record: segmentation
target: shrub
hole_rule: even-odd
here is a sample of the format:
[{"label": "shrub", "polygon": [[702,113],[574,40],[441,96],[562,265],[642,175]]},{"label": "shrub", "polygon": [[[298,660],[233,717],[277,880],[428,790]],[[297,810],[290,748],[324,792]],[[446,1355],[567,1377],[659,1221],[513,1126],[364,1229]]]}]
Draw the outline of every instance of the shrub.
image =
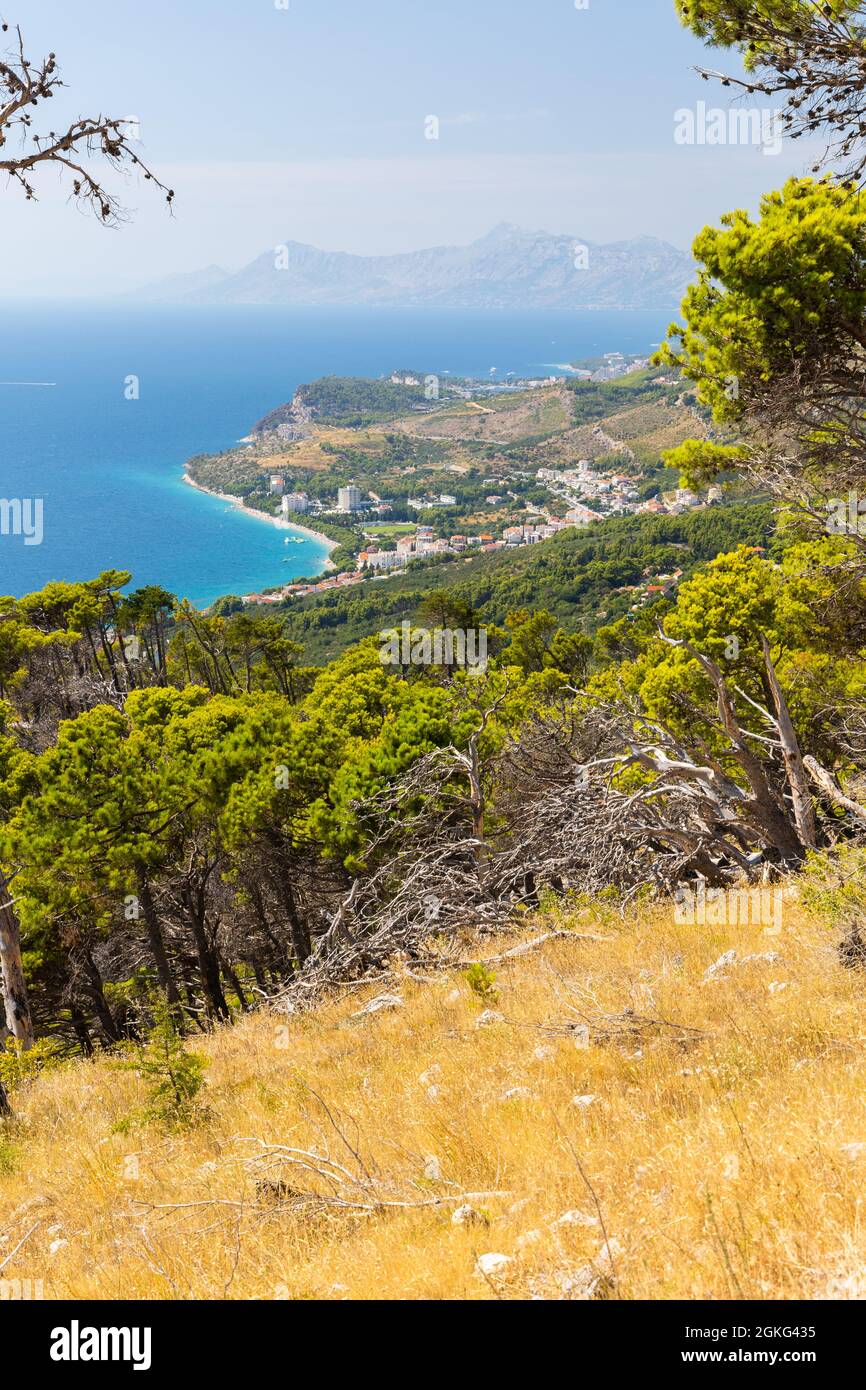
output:
[{"label": "shrub", "polygon": [[121,1133],[137,1122],[157,1122],[172,1128],[187,1128],[205,1117],[206,1111],[199,1101],[199,1093],[204,1083],[205,1057],[186,1050],[171,1010],[161,994],[152,1004],[153,1026],[145,1043],[136,1045],[136,1056],[118,1064],[124,1069],[136,1072],[148,1085],[148,1105],[115,1128]]},{"label": "shrub", "polygon": [[866,848],[853,844],[838,848],[832,853],[813,853],[809,855],[800,882],[803,904],[834,926],[843,926],[855,921],[862,924],[866,918]]},{"label": "shrub", "polygon": [[44,1071],[59,1066],[62,1059],[61,1047],[54,1039],[41,1039],[26,1051],[21,1043],[10,1037],[6,1041],[5,1047],[0,1047],[0,1083],[9,1094],[26,1082],[33,1079]]},{"label": "shrub", "polygon": [[481,963],[473,963],[463,974],[471,989],[485,1005],[492,1005],[498,1002],[498,991],[495,984],[495,974],[489,970]]}]

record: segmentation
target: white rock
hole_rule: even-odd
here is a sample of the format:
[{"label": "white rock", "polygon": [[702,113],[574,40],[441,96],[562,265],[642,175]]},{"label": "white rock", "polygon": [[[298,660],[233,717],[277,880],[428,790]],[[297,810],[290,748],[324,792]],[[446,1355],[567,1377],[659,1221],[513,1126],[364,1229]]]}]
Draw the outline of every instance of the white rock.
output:
[{"label": "white rock", "polygon": [[497,1011],[490,1009],[485,1009],[476,1021],[476,1029],[486,1027],[504,1021],[503,1015]]},{"label": "white rock", "polygon": [[541,1239],[542,1232],[536,1229],[528,1231],[519,1236],[516,1243],[518,1249],[523,1249],[536,1243]]},{"label": "white rock", "polygon": [[385,1010],[394,1010],[405,1006],[402,997],[390,994],[383,994],[370,1001],[361,1009],[354,1014],[353,1018],[359,1018]]},{"label": "white rock", "polygon": [[62,1249],[68,1246],[69,1242],[64,1239],[56,1239],[49,1245],[49,1254],[52,1258]]},{"label": "white rock", "polygon": [[576,1209],[564,1213],[552,1223],[552,1229],[571,1226],[586,1227],[598,1227],[599,1219],[595,1216],[590,1215]]},{"label": "white rock", "polygon": [[560,1271],[554,1276],[562,1297],[577,1301],[590,1301],[596,1298],[603,1286],[603,1280],[592,1266],[585,1266],[575,1271]]},{"label": "white rock", "polygon": [[737,960],[737,952],[734,950],[730,950],[717,959],[706,971],[703,982],[708,983],[714,980],[725,973]]},{"label": "white rock", "polygon": [[768,984],[768,991],[772,994],[783,992],[788,988],[788,983],[786,982],[773,981]]},{"label": "white rock", "polygon": [[460,1226],[471,1225],[480,1223],[487,1224],[486,1218],[478,1212],[469,1204],[465,1204],[454,1210],[451,1220],[453,1225]]},{"label": "white rock", "polygon": [[588,1025],[578,1025],[573,1031],[574,1044],[578,1050],[586,1050],[590,1047],[591,1039],[590,1030]]},{"label": "white rock", "polygon": [[619,1242],[615,1238],[606,1241],[600,1249],[596,1257],[595,1264],[606,1273],[612,1270],[613,1261],[623,1254],[623,1248]]},{"label": "white rock", "polygon": [[513,1257],[500,1253],[492,1252],[480,1255],[476,1262],[476,1272],[483,1277],[491,1277],[503,1273],[513,1262]]},{"label": "white rock", "polygon": [[578,1108],[582,1108],[587,1109],[597,1101],[596,1095],[578,1095],[573,1097],[571,1104]]}]

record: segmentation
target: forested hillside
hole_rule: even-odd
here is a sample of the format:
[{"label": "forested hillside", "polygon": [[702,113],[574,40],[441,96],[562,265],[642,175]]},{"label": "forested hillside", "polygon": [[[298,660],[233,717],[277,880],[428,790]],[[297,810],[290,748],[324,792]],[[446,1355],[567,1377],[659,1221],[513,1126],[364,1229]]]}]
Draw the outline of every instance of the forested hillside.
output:
[{"label": "forested hillside", "polygon": [[[425,934],[487,921],[499,925],[553,893],[670,891],[693,875],[718,886],[794,868],[866,818],[856,799],[866,595],[858,578],[841,594],[832,577],[854,557],[847,541],[788,539],[775,556],[748,544],[703,565],[671,599],[608,623],[595,637],[564,628],[532,591],[497,624],[483,620],[457,590],[428,593],[397,652],[379,636],[363,641],[321,669],[310,665],[278,614],[205,617],[157,589],[121,594],[128,575],[112,572],[87,585],[58,584],[3,607],[0,857],[8,890],[1,955],[12,1038],[65,1054],[136,1039],[160,991],[185,1029],[245,1012],[262,996],[312,985],[321,972],[364,970]],[[430,639],[445,632],[484,636],[482,663],[449,639],[447,655]]]},{"label": "forested hillside", "polygon": [[681,571],[685,574],[739,543],[759,548],[782,545],[775,537],[771,508],[768,504],[746,503],[671,517],[618,518],[595,524],[586,531],[568,530],[550,541],[515,551],[412,565],[406,573],[347,592],[334,591],[285,604],[286,632],[303,646],[307,659],[317,662],[331,659],[352,643],[407,620],[413,621],[443,588],[481,623],[503,626],[510,612],[523,608],[544,608],[568,631],[594,635],[600,627],[640,611],[647,598],[666,603],[675,590],[657,579]]},{"label": "forested hillside", "polygon": [[827,136],[827,159],[697,236],[695,280],[649,374],[609,388],[556,385],[493,403],[442,401],[432,438],[427,414],[391,415],[400,386],[320,382],[305,402],[333,423],[289,441],[269,427],[246,448],[190,465],[268,510],[275,461],[323,492],[344,477],[386,478],[405,505],[420,483],[453,486],[461,516],[477,516],[478,490],[514,470],[506,508],[547,506],[546,463],[614,457],[650,495],[672,477],[719,493],[691,513],[613,518],[522,549],[422,563],[400,577],[257,612],[235,600],[206,613],[117,569],[0,602],[0,1271],[30,1243],[33,1271],[59,1294],[164,1298],[863,1298],[866,1243],[860,1209],[866,1134],[862,1013],[866,922],[866,211],[858,192],[866,169],[862,118],[864,6],[856,0],[674,0],[695,35],[745,57],[748,93],[779,97],[790,133]]}]

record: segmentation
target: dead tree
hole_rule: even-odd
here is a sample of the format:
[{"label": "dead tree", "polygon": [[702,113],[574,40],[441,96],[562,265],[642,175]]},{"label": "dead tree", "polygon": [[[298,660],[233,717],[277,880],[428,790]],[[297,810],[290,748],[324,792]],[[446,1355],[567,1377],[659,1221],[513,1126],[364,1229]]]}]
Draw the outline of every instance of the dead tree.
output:
[{"label": "dead tree", "polygon": [[766,638],[761,638],[767,704],[731,686],[716,663],[686,643],[675,643],[698,663],[715,697],[715,709],[682,702],[693,727],[687,737],[634,703],[602,704],[579,692],[525,721],[503,750],[481,767],[477,736],[467,749],[442,748],[416,761],[396,784],[355,809],[366,832],[365,867],[333,911],[328,927],[287,992],[294,1001],[311,999],[324,987],[384,969],[396,953],[411,961],[428,937],[503,927],[519,908],[536,907],[540,890],[594,894],[613,887],[625,900],[648,887],[665,896],[690,879],[718,888],[776,877],[800,865],[810,850],[832,841],[840,810],[854,823],[866,825],[866,808],[842,791],[832,774],[812,755],[803,754]]},{"label": "dead tree", "polygon": [[6,1027],[13,1038],[27,1050],[35,1041],[22,960],[20,932],[9,880],[0,869],[0,979],[3,987]]},{"label": "dead tree", "polygon": [[[106,162],[114,172],[137,171],[161,191],[170,207],[175,195],[151,171],[134,148],[136,133],[133,121],[102,116],[80,117],[64,131],[35,130],[35,108],[52,99],[62,84],[55,53],[36,63],[26,57],[20,28],[15,27],[15,46],[0,59],[0,156],[0,169],[23,190],[27,200],[36,200],[35,178],[48,167],[72,176],[72,198],[93,212],[104,225],[116,225],[124,215],[119,201],[87,164],[94,156]],[[11,139],[17,137],[21,152],[5,156]],[[10,25],[2,23],[2,32],[7,33]]]}]

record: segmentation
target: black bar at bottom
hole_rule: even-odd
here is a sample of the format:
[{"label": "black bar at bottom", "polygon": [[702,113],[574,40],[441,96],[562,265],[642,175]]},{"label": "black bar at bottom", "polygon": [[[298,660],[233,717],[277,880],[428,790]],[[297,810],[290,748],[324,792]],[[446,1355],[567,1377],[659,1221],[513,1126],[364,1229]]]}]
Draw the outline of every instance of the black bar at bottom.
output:
[{"label": "black bar at bottom", "polygon": [[458,1361],[469,1371],[471,1344],[478,1336],[479,1372],[519,1352],[532,1357],[534,1346],[544,1366],[558,1352],[577,1374],[602,1360],[607,1376],[623,1372],[700,1375],[707,1369],[818,1370],[824,1376],[854,1362],[862,1342],[862,1308],[858,1303],[746,1303],[510,1302],[504,1324],[502,1303],[355,1303],[343,1302],[109,1303],[0,1301],[0,1335],[5,1334],[7,1347],[24,1353],[29,1370],[59,1383],[79,1375],[92,1381],[104,1369],[112,1374],[159,1375],[167,1371],[218,1376],[250,1375],[256,1365],[283,1370],[288,1379],[314,1358],[329,1377],[341,1366],[357,1374],[366,1366],[383,1368],[393,1354],[405,1359],[399,1378],[412,1381],[419,1372],[452,1374]]}]

